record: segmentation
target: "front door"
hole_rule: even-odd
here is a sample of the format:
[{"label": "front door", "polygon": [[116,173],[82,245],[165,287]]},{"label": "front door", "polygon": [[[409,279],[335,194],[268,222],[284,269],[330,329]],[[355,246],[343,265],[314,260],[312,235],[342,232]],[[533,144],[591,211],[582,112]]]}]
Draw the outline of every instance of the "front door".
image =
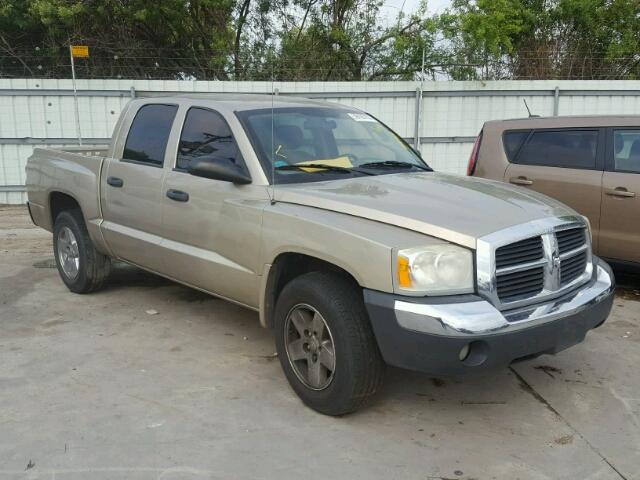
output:
[{"label": "front door", "polygon": [[162,263],[159,244],[161,240],[161,226],[162,186],[165,175],[164,162],[168,138],[178,106],[159,104],[145,104],[135,113],[125,144],[120,152],[113,154],[119,157],[108,159],[101,181],[103,220],[101,228],[106,241],[112,251],[117,257],[155,271],[159,271]]},{"label": "front door", "polygon": [[597,129],[555,129],[553,130],[536,130],[530,133],[524,143],[513,156],[505,173],[505,180],[513,184],[523,186],[547,195],[567,205],[588,218],[592,228],[594,252],[598,250],[598,231],[600,222],[601,188],[603,172],[602,159],[604,148],[604,133]]},{"label": "front door", "polygon": [[189,174],[187,170],[191,161],[202,156],[216,156],[228,158],[239,164],[244,165],[235,140],[227,123],[219,113],[208,109],[193,107],[188,110],[182,130],[174,169],[168,172],[164,182],[162,200],[163,248],[164,268],[168,275],[193,286],[253,307],[258,307],[257,285],[260,266],[259,255],[262,210],[268,198],[266,188],[252,185],[236,185],[230,182],[197,177]]},{"label": "front door", "polygon": [[607,171],[605,171],[603,181],[600,255],[604,257],[619,260],[640,263],[640,129],[620,128],[610,129],[609,135],[610,139],[607,158]]}]

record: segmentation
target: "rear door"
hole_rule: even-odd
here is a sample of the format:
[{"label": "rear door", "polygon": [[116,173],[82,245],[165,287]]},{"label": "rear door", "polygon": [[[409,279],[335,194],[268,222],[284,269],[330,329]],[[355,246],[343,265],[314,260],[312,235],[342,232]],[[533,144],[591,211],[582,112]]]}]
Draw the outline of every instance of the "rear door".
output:
[{"label": "rear door", "polygon": [[108,159],[101,186],[103,218],[102,229],[106,242],[117,257],[155,271],[161,271],[161,253],[159,247],[161,239],[161,225],[162,185],[165,174],[164,166],[168,139],[178,107],[174,105],[156,104],[144,104],[137,111],[129,113],[132,117],[126,140],[122,145],[115,145],[114,158]]},{"label": "rear door", "polygon": [[508,131],[504,133],[503,140],[510,163],[505,172],[505,181],[532,189],[556,199],[569,206],[588,218],[592,226],[594,251],[598,249],[598,232],[600,221],[601,195],[603,168],[604,143],[605,135],[604,129],[594,128],[574,128],[570,129],[542,129],[522,131]]},{"label": "rear door", "polygon": [[241,153],[230,128],[223,116],[215,110],[192,106],[186,113],[176,152],[172,152],[171,165],[162,188],[163,257],[165,274],[188,284],[253,307],[257,307],[259,256],[262,210],[268,198],[265,186],[245,185],[236,185],[230,182],[194,176],[188,173],[189,164],[200,157],[213,155],[230,159],[246,169]]},{"label": "rear door", "polygon": [[608,130],[607,154],[606,170],[603,177],[602,214],[600,225],[600,255],[609,258],[625,261],[640,262],[640,128],[612,128]]}]

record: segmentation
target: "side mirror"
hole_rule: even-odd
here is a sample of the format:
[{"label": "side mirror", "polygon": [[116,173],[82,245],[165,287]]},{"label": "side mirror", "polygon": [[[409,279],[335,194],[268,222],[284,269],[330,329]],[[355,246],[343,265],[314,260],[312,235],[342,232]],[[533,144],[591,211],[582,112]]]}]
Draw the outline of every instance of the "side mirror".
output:
[{"label": "side mirror", "polygon": [[206,156],[192,160],[187,171],[192,175],[212,179],[230,182],[236,184],[248,184],[252,181],[250,176],[239,166],[229,159],[217,156]]}]

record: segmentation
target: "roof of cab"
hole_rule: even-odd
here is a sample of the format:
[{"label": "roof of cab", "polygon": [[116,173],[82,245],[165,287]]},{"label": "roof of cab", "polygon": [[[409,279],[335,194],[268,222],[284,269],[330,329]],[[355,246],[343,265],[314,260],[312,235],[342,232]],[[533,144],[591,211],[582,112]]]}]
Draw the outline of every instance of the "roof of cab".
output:
[{"label": "roof of cab", "polygon": [[181,102],[187,100],[197,100],[199,105],[206,106],[223,105],[227,107],[233,107],[233,110],[240,111],[274,107],[276,108],[291,107],[329,107],[354,110],[339,104],[295,96],[277,95],[266,95],[235,93],[189,93],[179,95],[147,97],[143,99],[144,103],[153,103],[152,100],[166,102]]}]

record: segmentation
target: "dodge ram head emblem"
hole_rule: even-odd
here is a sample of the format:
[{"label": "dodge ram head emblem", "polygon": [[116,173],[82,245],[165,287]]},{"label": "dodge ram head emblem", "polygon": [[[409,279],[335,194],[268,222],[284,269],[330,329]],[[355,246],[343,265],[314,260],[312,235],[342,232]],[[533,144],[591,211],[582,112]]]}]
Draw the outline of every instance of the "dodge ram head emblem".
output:
[{"label": "dodge ram head emblem", "polygon": [[553,291],[560,289],[561,277],[560,273],[561,259],[557,248],[554,248],[551,253],[549,260],[548,274],[550,278],[550,289]]}]

